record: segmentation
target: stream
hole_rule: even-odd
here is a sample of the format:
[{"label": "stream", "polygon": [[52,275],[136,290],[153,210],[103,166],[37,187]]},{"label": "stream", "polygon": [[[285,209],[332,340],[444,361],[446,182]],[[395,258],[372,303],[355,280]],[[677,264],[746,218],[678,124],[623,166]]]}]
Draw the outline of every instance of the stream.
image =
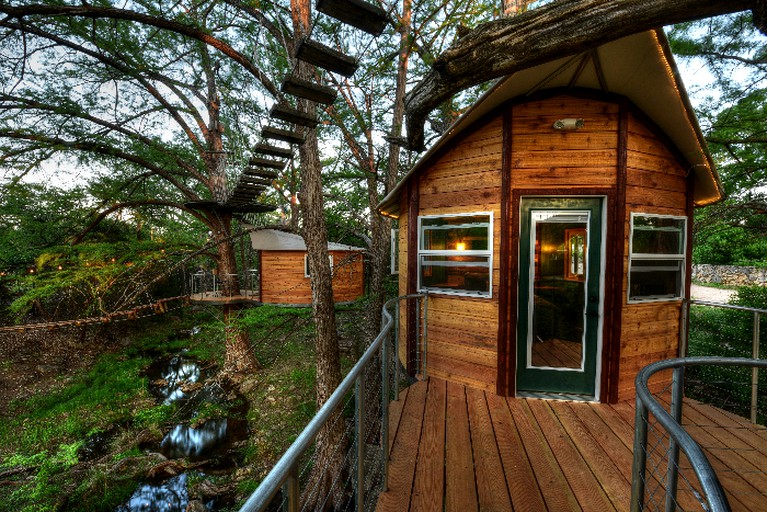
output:
[{"label": "stream", "polygon": [[[232,469],[237,456],[232,454],[232,444],[247,437],[247,425],[243,408],[247,407],[242,399],[238,401],[244,405],[232,407],[230,401],[233,391],[226,389],[218,382],[210,380],[198,363],[182,353],[169,358],[160,359],[151,365],[146,372],[150,385],[150,391],[161,404],[174,405],[179,422],[169,428],[159,445],[143,447],[146,451],[159,452],[168,459],[185,459],[199,463],[198,470],[183,473],[161,481],[150,481],[141,483],[127,502],[117,508],[115,512],[144,512],[148,511],[181,512],[189,510],[216,510],[216,499],[204,501],[190,500],[189,479],[193,475],[198,479],[204,479],[206,468],[219,474]],[[229,411],[229,417],[199,418],[199,412],[208,404],[215,404]]]}]

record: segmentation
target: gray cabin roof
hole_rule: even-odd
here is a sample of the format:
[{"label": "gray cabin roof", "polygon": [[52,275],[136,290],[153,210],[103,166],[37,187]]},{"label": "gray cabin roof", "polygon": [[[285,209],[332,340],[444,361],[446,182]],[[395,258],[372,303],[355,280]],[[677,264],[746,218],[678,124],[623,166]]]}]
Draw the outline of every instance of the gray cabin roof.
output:
[{"label": "gray cabin roof", "polygon": [[389,194],[379,204],[378,211],[385,215],[397,216],[399,212],[398,198],[403,185],[423,167],[427,166],[433,156],[476,122],[509,100],[526,96],[549,89],[586,88],[625,96],[647,115],[668,137],[690,164],[694,173],[694,200],[696,205],[706,205],[720,200],[723,196],[721,184],[669,47],[665,34],[660,29],[643,32],[612,41],[582,54],[567,56],[516,72],[501,79],[459,118],[423,156]]},{"label": "gray cabin roof", "polygon": [[[299,235],[285,231],[274,229],[260,229],[251,232],[250,235],[253,249],[257,250],[274,251],[306,251],[306,245],[303,238]],[[367,249],[333,242],[328,242],[328,250],[333,251],[364,251]]]}]

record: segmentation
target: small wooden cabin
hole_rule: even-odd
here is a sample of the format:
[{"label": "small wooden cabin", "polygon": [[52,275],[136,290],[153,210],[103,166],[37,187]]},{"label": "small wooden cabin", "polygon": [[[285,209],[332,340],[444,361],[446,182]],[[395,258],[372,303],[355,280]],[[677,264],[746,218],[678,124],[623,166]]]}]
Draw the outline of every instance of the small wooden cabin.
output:
[{"label": "small wooden cabin", "polygon": [[[259,294],[261,303],[292,305],[309,305],[312,301],[308,260],[305,242],[300,235],[273,229],[261,229],[250,233],[253,250],[258,251],[258,273],[260,277]],[[364,295],[364,269],[363,262],[365,249],[337,243],[328,243],[330,265],[333,272],[333,295],[336,303],[352,302]]]},{"label": "small wooden cabin", "polygon": [[[588,400],[612,402],[633,397],[636,372],[648,363],[678,355],[683,298],[689,296],[693,206],[710,204],[722,198],[721,186],[663,32],[651,31],[610,42],[583,54],[573,55],[526,69],[500,80],[437,141],[379,206],[380,213],[399,219],[398,242],[400,294],[429,291],[427,338],[428,374],[509,396],[567,395]],[[401,348],[402,360],[414,359],[414,315],[402,308]]]}]

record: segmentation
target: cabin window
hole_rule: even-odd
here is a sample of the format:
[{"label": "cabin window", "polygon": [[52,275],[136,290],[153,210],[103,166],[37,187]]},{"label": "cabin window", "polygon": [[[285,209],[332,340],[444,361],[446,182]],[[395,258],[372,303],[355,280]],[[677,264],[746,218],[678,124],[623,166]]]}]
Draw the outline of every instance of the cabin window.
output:
[{"label": "cabin window", "polygon": [[[306,278],[310,278],[310,272],[309,259],[308,254],[305,254],[304,259],[304,274]],[[333,273],[333,256],[331,253],[329,256],[328,254],[330,269],[331,267],[331,276]]]},{"label": "cabin window", "polygon": [[391,274],[399,274],[399,229],[391,229],[391,241],[390,245],[391,251]]},{"label": "cabin window", "polygon": [[684,286],[684,274],[686,266],[686,235],[687,217],[631,213],[630,258],[628,284],[628,302],[637,302],[671,300],[682,298]]},{"label": "cabin window", "polygon": [[459,295],[490,297],[492,288],[491,282],[492,268],[492,212],[481,212],[467,214],[422,216],[418,218],[419,226],[418,273],[419,290]]}]

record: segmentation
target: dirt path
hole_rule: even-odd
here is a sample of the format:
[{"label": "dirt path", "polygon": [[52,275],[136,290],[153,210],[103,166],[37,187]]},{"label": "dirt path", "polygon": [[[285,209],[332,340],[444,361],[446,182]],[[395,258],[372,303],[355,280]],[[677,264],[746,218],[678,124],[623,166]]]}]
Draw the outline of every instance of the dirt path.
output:
[{"label": "dirt path", "polygon": [[691,298],[695,300],[707,301],[708,302],[727,303],[737,292],[733,290],[724,289],[691,284]]}]

